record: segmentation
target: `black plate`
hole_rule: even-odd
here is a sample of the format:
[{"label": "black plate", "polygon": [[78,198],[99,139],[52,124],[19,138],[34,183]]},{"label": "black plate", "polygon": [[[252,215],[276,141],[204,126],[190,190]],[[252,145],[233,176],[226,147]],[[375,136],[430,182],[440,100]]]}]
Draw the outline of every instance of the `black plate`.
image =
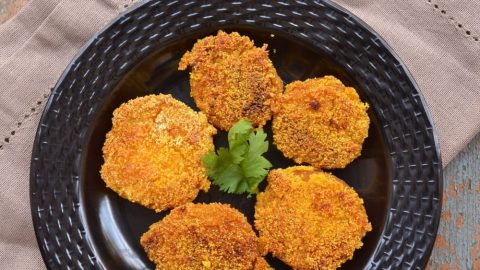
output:
[{"label": "black plate", "polygon": [[[346,168],[333,172],[357,190],[364,201],[373,229],[364,239],[364,246],[340,269],[422,269],[426,265],[436,236],[441,209],[442,171],[437,139],[424,101],[415,83],[402,63],[382,39],[360,20],[338,6],[327,1],[240,1],[227,3],[222,1],[177,1],[171,2],[147,1],[122,15],[91,40],[67,68],[54,89],[40,121],[32,154],[30,190],[32,215],[39,246],[46,264],[51,269],[154,269],[139,244],[139,237],[149,226],[164,216],[120,198],[106,187],[99,174],[102,158],[101,148],[107,131],[111,128],[112,111],[122,103],[132,98],[152,93],[168,93],[195,108],[189,93],[188,73],[176,71],[179,59],[197,39],[221,29],[239,32],[254,39],[257,45],[269,44],[271,59],[284,82],[332,74],[359,91],[362,98],[370,104],[369,114],[372,123],[361,156]],[[241,210],[252,223],[255,198],[228,195],[213,188],[210,192],[198,195],[197,202],[226,201]],[[293,164],[272,146],[267,156],[276,167],[285,167]],[[268,261],[277,269],[290,269],[270,256]],[[217,146],[225,143],[225,134],[221,133],[215,140]]]}]

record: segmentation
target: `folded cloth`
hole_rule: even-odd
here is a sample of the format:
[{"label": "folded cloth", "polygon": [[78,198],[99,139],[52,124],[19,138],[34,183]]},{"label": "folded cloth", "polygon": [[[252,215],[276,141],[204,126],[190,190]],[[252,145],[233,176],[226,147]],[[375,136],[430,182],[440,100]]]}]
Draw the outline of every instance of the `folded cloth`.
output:
[{"label": "folded cloth", "polygon": [[29,207],[29,167],[33,141],[41,112],[52,87],[69,62],[90,37],[129,5],[132,0],[89,0],[85,1],[65,0],[31,0],[15,17],[0,26],[0,173],[0,269],[46,269],[43,262],[36,243]]},{"label": "folded cloth", "polygon": [[464,0],[449,1],[443,0],[372,1],[364,0],[358,1],[334,0],[338,3],[362,19],[384,38],[404,62],[412,74],[425,98],[439,136],[443,162],[445,167],[459,151],[480,132],[480,21],[478,17],[480,10],[480,2]]},{"label": "folded cloth", "polygon": [[[29,168],[31,150],[40,114],[52,87],[70,60],[87,40],[133,1],[123,0],[89,0],[85,1],[65,0],[31,0],[17,16],[0,26],[0,116],[0,221],[0,269],[45,269],[36,243],[29,209]],[[394,49],[412,73],[426,99],[439,135],[444,166],[480,131],[480,59],[479,46],[480,24],[476,14],[480,14],[480,3],[466,0],[458,0],[454,3],[443,0],[368,1],[364,0],[357,1],[335,0],[341,5],[361,18],[376,30]]]}]

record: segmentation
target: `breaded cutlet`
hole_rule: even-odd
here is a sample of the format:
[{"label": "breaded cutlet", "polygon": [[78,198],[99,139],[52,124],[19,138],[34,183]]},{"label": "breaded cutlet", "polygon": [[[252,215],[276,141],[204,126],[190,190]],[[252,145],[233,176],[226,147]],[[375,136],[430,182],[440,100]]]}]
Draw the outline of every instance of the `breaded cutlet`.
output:
[{"label": "breaded cutlet", "polygon": [[207,204],[197,204],[189,203],[174,209],[162,220],[150,226],[149,230],[141,236],[141,243],[150,259],[155,263],[158,270],[175,270],[179,269],[186,270],[210,269],[219,270],[261,270],[268,269],[263,261],[259,258],[258,239],[246,218],[242,213],[226,204],[215,203]]},{"label": "breaded cutlet", "polygon": [[343,168],[360,155],[363,143],[368,134],[370,120],[367,113],[368,104],[362,102],[354,88],[345,86],[341,81],[332,76],[292,82],[286,86],[285,93],[274,100],[272,107],[274,113],[272,127],[274,143],[285,156],[292,159],[298,164],[307,163],[315,167],[328,169]]},{"label": "breaded cutlet", "polygon": [[269,58],[266,43],[261,47],[256,47],[251,39],[236,32],[228,33],[220,31],[214,36],[209,36],[198,40],[190,51],[186,52],[179,63],[179,70],[184,70],[189,66],[193,67],[190,74],[191,95],[199,109],[207,115],[209,121],[216,127],[225,131],[229,130],[232,125],[244,118],[250,120],[255,127],[262,127],[271,117],[270,101],[274,96],[283,93],[283,83]]},{"label": "breaded cutlet", "polygon": [[295,166],[284,169],[276,169],[269,172],[268,179],[268,185],[265,191],[257,195],[257,200],[255,208],[255,226],[259,232],[260,248],[264,254],[270,252],[276,257],[295,269],[308,270],[328,270],[335,269],[345,262],[353,257],[354,251],[363,245],[362,239],[372,228],[363,205],[363,201],[354,190],[341,180],[333,175],[310,166]]},{"label": "breaded cutlet", "polygon": [[190,107],[168,95],[159,94],[141,97],[128,101],[115,110],[113,114],[113,128],[108,132],[103,148],[104,163],[101,169],[101,176],[107,186],[124,198],[152,209],[158,212],[178,206],[191,201],[195,198],[200,190],[208,191],[210,182],[205,175],[206,170],[201,164],[201,157],[208,152],[214,150],[213,139],[216,129],[208,123],[204,114],[193,111]]}]

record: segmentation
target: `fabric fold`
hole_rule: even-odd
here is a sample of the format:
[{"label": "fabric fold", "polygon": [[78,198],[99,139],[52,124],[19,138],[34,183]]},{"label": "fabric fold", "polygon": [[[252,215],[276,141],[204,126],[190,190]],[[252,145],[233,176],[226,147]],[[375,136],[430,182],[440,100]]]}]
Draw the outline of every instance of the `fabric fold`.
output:
[{"label": "fabric fold", "polygon": [[46,269],[37,245],[31,217],[29,198],[29,172],[31,152],[38,122],[51,88],[74,56],[87,41],[108,22],[124,10],[126,4],[133,1],[119,0],[91,0],[79,2],[74,0],[31,0],[15,17],[0,26],[0,88],[0,206],[0,265],[0,269]]},{"label": "fabric fold", "polygon": [[17,15],[5,23],[0,25],[0,49],[0,65],[5,62],[18,50],[26,43],[37,29],[42,26],[46,19],[61,1],[62,0],[40,0],[36,1],[31,1],[27,3]]},{"label": "fabric fold", "polygon": [[[336,0],[336,2],[363,20],[379,33],[396,52],[411,72],[423,95],[431,113],[440,142],[443,166],[447,165],[453,158],[480,130],[480,43],[458,31],[454,25],[450,23],[449,18],[445,17],[432,1],[367,1],[353,2],[345,0]],[[477,12],[469,11],[473,14],[480,12],[480,5],[471,5]],[[470,16],[470,21],[475,21],[474,16]]]}]

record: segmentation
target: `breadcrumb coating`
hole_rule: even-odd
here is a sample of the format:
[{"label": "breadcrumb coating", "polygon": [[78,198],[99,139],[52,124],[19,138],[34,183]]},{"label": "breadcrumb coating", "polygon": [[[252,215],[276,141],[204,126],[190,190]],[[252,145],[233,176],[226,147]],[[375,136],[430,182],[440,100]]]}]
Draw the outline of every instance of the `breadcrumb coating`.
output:
[{"label": "breadcrumb coating", "polygon": [[341,180],[331,174],[322,171],[309,166],[297,166],[284,169],[278,169],[270,171],[266,191],[258,195],[255,210],[255,226],[258,230],[261,250],[265,253],[269,252],[294,268],[303,270],[316,269],[326,270],[335,269],[348,260],[352,258],[355,250],[360,248],[363,244],[361,240],[372,228],[363,205],[363,201],[354,190]]},{"label": "breadcrumb coating", "polygon": [[[186,270],[209,269],[222,270],[252,270],[259,255],[258,240],[251,226],[243,214],[228,205],[219,203],[203,204],[188,203],[172,210],[163,220],[151,225],[148,231],[142,236],[140,241],[148,256],[156,265],[156,269],[175,270],[179,269]],[[260,270],[266,268],[254,268]]]},{"label": "breadcrumb coating", "polygon": [[270,267],[270,266],[267,262],[264,257],[258,257],[255,262],[254,266],[254,270],[274,270],[274,268]]},{"label": "breadcrumb coating", "polygon": [[106,140],[103,149],[104,164],[101,169],[101,176],[109,188],[115,191],[122,197],[150,208],[158,212],[181,205],[194,199],[200,190],[208,191],[210,182],[205,175],[206,170],[201,164],[201,157],[206,153],[214,149],[213,139],[216,129],[208,123],[205,115],[196,112],[183,103],[168,95],[159,94],[137,98],[124,103],[113,112],[113,126],[106,136]]},{"label": "breadcrumb coating", "polygon": [[363,143],[368,134],[368,130],[370,122],[367,112],[368,104],[362,102],[354,88],[344,86],[341,81],[332,76],[293,82],[287,85],[285,93],[274,101],[272,108],[274,114],[272,128],[274,136],[274,142],[286,157],[294,159],[296,163],[300,164],[304,162],[319,168],[331,169],[336,168],[343,168],[360,155]]},{"label": "breadcrumb coating", "polygon": [[255,127],[262,127],[271,117],[270,101],[273,96],[283,93],[283,84],[268,56],[267,44],[265,44],[260,48],[256,47],[251,39],[236,32],[228,34],[220,30],[216,36],[209,36],[197,41],[191,51],[185,53],[179,64],[179,70],[185,70],[188,66],[192,66],[190,77],[191,94],[200,110],[206,114],[209,120],[215,127],[227,131],[235,123],[244,118],[249,119]]}]

